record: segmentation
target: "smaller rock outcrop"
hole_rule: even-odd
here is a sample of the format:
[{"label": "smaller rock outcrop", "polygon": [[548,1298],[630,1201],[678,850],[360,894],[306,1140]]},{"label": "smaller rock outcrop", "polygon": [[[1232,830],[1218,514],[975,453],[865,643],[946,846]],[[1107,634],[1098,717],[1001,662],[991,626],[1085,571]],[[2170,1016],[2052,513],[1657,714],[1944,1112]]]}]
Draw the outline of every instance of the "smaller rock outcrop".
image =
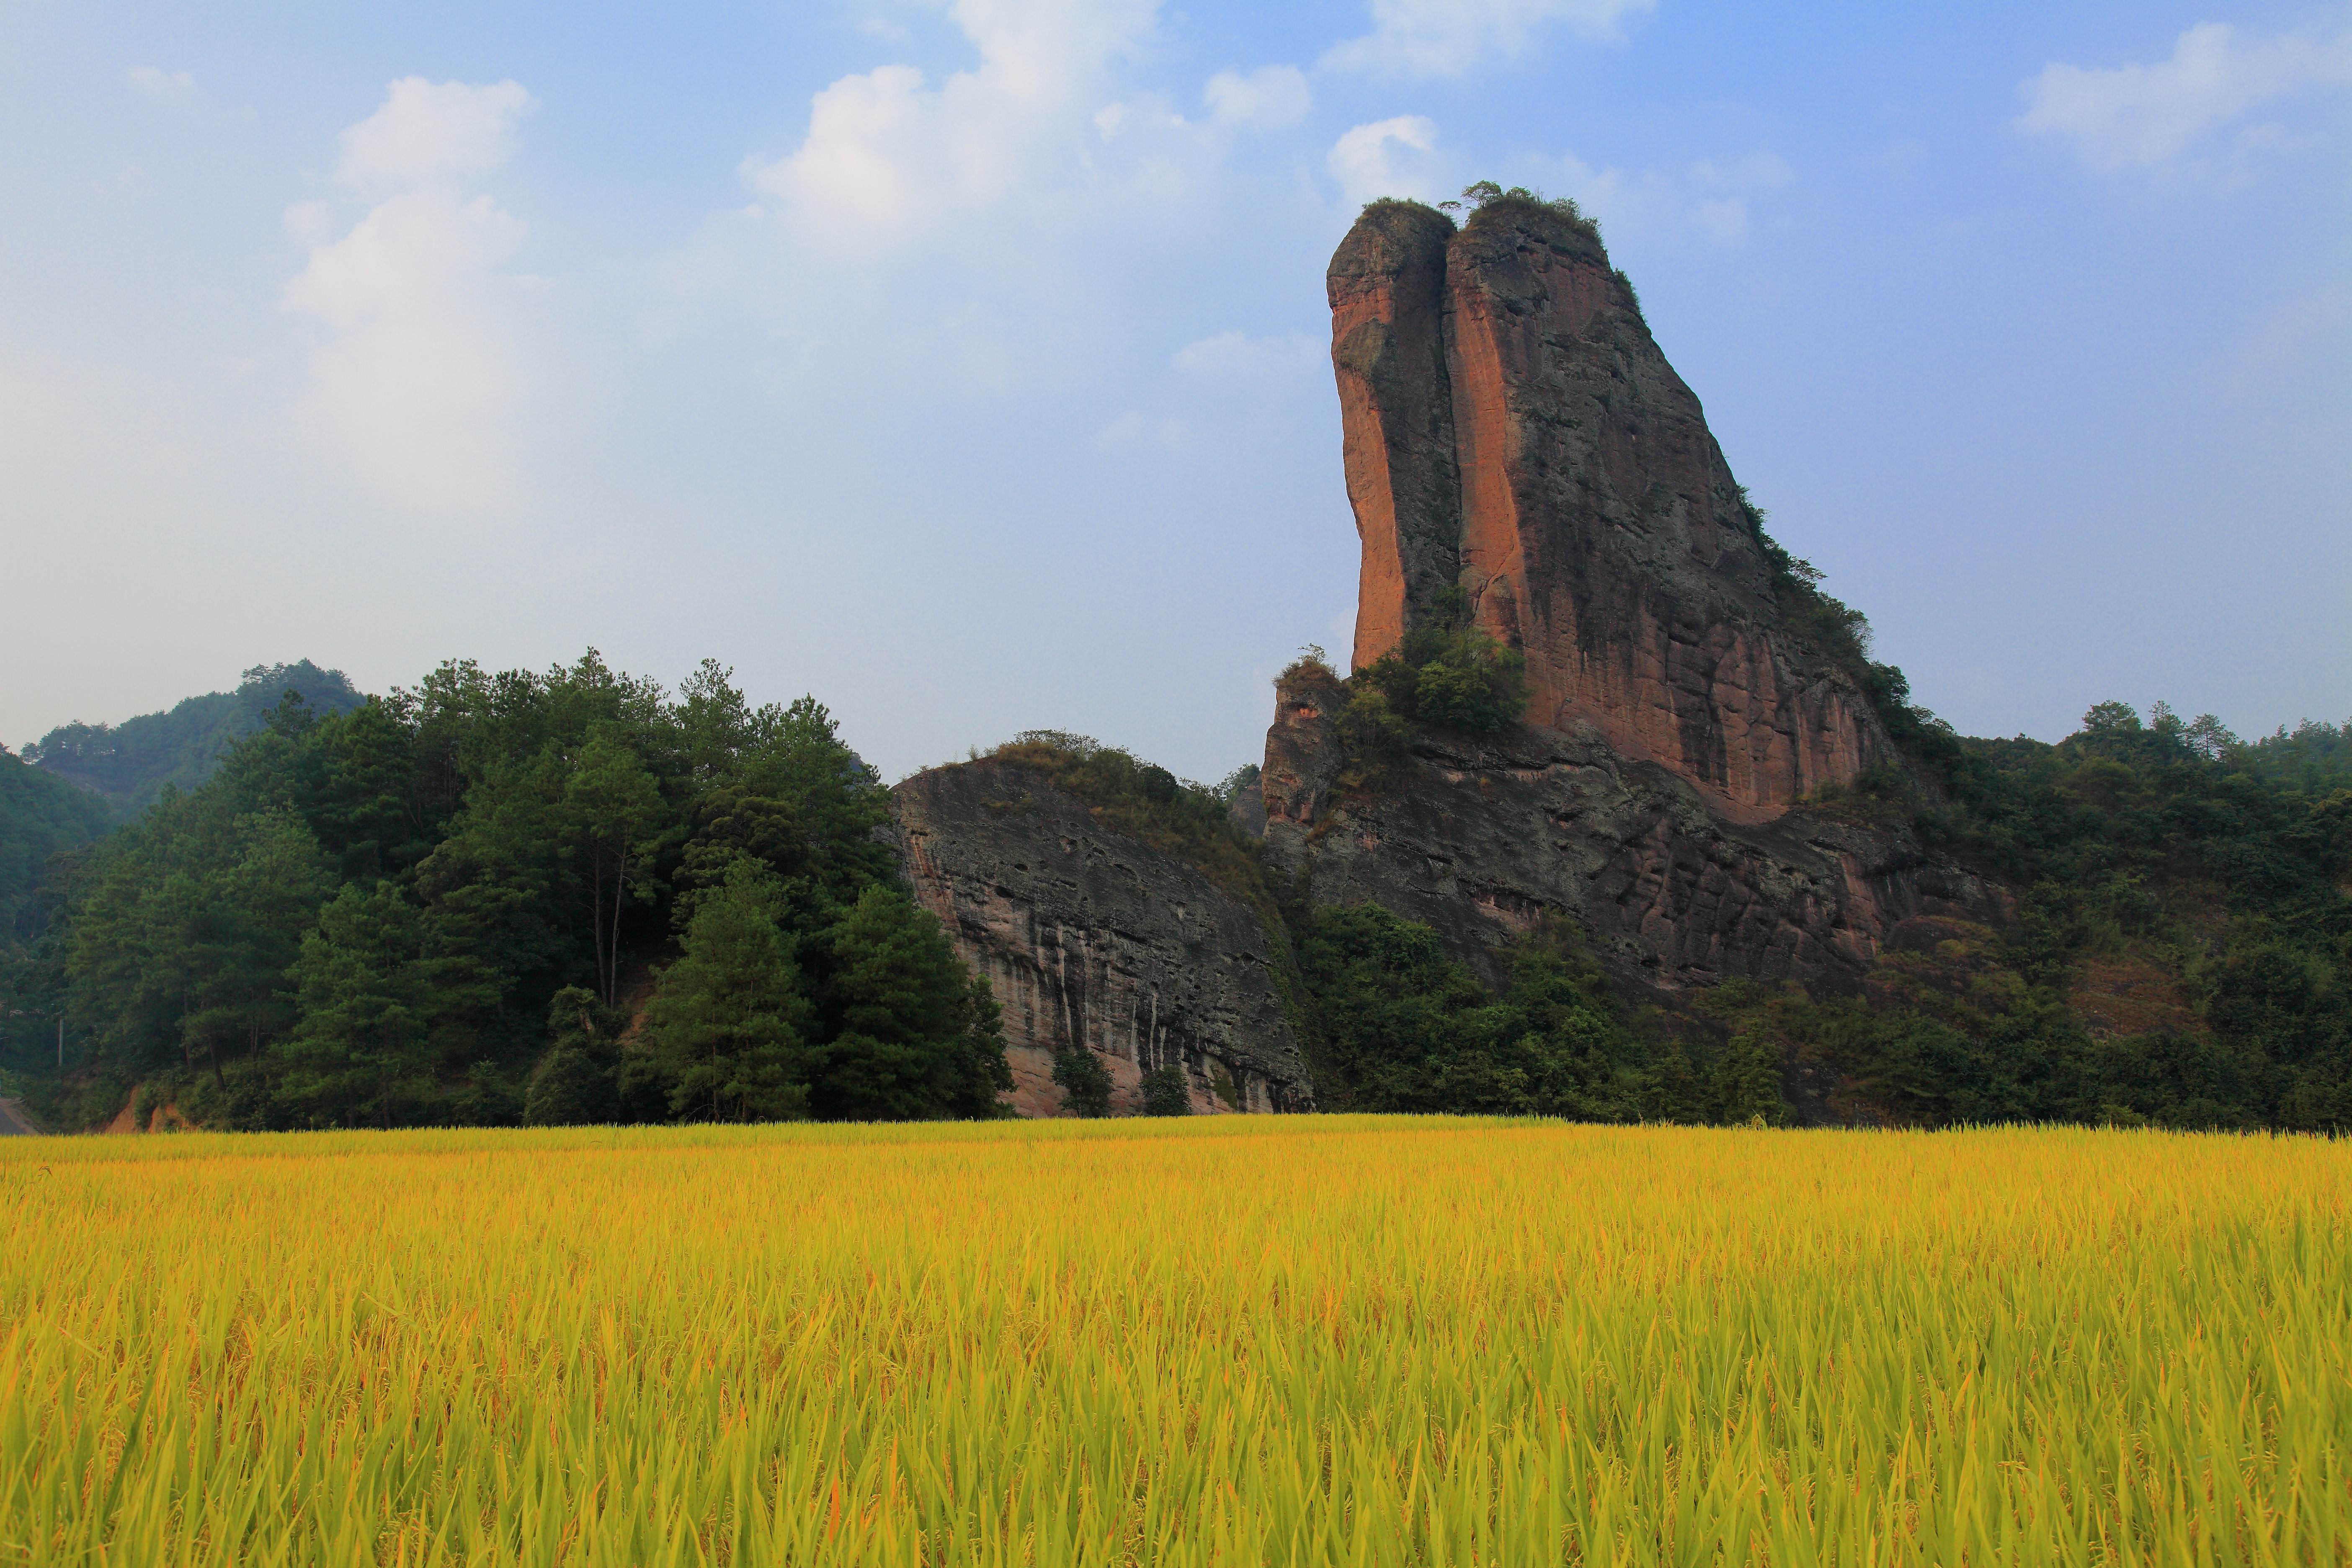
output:
[{"label": "smaller rock outcrop", "polygon": [[891,791],[902,865],[919,901],[941,920],[963,958],[990,981],[1003,1015],[1014,1108],[1026,1116],[1056,1114],[1064,1098],[1051,1079],[1055,1054],[1077,1047],[1093,1051],[1112,1075],[1114,1111],[1136,1110],[1141,1075],[1171,1063],[1183,1068],[1195,1112],[1306,1110],[1314,1106],[1308,1070],[1284,1008],[1278,974],[1286,952],[1255,914],[1190,865],[1105,826],[1086,804],[1020,763],[992,759],[933,769],[904,780]]}]

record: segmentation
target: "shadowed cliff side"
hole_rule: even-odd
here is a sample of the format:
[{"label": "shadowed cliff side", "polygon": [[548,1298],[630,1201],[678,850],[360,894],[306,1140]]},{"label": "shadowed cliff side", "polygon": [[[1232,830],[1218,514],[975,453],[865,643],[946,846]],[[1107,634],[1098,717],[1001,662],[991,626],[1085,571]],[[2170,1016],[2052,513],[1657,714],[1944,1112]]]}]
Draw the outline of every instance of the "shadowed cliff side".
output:
[{"label": "shadowed cliff side", "polygon": [[929,770],[903,781],[890,792],[902,863],[919,900],[939,917],[968,963],[989,979],[1003,1010],[1007,1058],[1016,1079],[1012,1104],[1024,1115],[1054,1115],[1064,1102],[1052,1077],[1055,1054],[1082,1047],[1096,1054],[1112,1077],[1114,1111],[1137,1110],[1141,1075],[1171,1064],[1183,1068],[1194,1111],[1312,1110],[1308,1071],[1283,1008],[1275,970],[1284,952],[1256,914],[1189,865],[1104,825],[1086,803],[1058,788],[1044,772],[995,758]]},{"label": "shadowed cliff side", "polygon": [[1509,195],[1486,203],[1458,231],[1437,211],[1403,203],[1374,203],[1337,249],[1328,277],[1348,482],[1364,552],[1353,664],[1360,669],[1393,646],[1449,586],[1466,594],[1479,623],[1527,658],[1528,722],[1555,731],[1590,722],[1625,757],[1654,762],[1688,781],[1724,816],[1766,822],[1812,788],[1846,782],[1897,753],[1853,676],[1791,632],[1779,601],[1765,540],[1705,423],[1698,401],[1657,349],[1627,280],[1613,271],[1592,227],[1561,205]]},{"label": "shadowed cliff side", "polygon": [[1596,957],[1633,994],[1665,996],[1737,978],[1852,991],[1903,921],[1928,915],[2001,920],[2000,893],[1927,849],[1914,832],[1831,822],[1794,811],[1769,824],[1745,824],[1717,815],[1689,784],[1656,763],[1627,758],[1592,724],[1562,731],[1523,726],[1491,737],[1427,732],[1372,785],[1352,785],[1333,720],[1344,690],[1319,669],[1291,674],[1280,686],[1265,769],[1266,864],[1321,905],[1371,902],[1432,927],[1492,985],[1503,978],[1495,951],[1552,911],[1568,915],[1587,933]]}]

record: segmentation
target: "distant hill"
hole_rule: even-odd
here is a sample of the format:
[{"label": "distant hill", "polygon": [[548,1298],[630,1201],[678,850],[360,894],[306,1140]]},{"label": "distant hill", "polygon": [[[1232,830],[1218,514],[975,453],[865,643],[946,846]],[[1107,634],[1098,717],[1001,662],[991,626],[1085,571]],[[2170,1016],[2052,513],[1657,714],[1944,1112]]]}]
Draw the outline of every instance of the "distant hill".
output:
[{"label": "distant hill", "polygon": [[226,744],[261,727],[265,716],[290,689],[320,714],[340,713],[359,707],[365,700],[341,670],[325,670],[307,660],[247,668],[236,690],[187,698],[166,712],[146,714],[112,725],[75,722],[59,727],[24,749],[22,759],[46,775],[79,786],[102,799],[112,810],[113,821],[128,820],[154,801],[168,784],[188,791],[209,778]]},{"label": "distant hill", "polygon": [[79,847],[111,830],[116,814],[106,801],[59,778],[47,776],[0,746],[0,945],[16,934],[51,855]]}]

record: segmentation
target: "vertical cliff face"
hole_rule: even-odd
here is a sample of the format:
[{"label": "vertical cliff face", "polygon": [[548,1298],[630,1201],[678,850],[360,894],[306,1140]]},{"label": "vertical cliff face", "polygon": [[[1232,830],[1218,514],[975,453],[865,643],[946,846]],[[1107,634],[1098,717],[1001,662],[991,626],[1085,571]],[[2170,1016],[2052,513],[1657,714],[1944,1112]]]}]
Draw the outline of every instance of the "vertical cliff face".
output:
[{"label": "vertical cliff face", "polygon": [[1115,1111],[1136,1110],[1142,1074],[1171,1064],[1183,1069],[1196,1112],[1307,1110],[1314,1103],[1307,1070],[1282,1005],[1276,969],[1283,953],[1255,914],[1191,867],[1103,826],[1085,805],[1028,769],[992,760],[931,770],[901,782],[891,793],[902,864],[919,901],[938,915],[967,963],[988,978],[1003,1011],[1015,1109],[1026,1116],[1056,1114],[1065,1098],[1051,1079],[1055,1052],[1089,1049],[1111,1074]]},{"label": "vertical cliff face", "polygon": [[1631,291],[1588,226],[1543,204],[1507,199],[1482,208],[1458,233],[1429,209],[1386,203],[1369,210],[1336,252],[1328,279],[1349,491],[1364,548],[1355,657],[1359,668],[1394,644],[1446,585],[1460,586],[1484,626],[1528,657],[1529,723],[1558,731],[1590,722],[1625,757],[1655,763],[1689,782],[1720,813],[1738,821],[1766,822],[1817,784],[1845,782],[1894,752],[1866,701],[1845,675],[1803,647],[1783,629],[1760,541],[1695,396],[1655,346]]},{"label": "vertical cliff face", "polygon": [[1360,668],[1395,644],[1441,590],[1455,583],[1460,574],[1461,514],[1452,402],[1443,328],[1450,222],[1432,208],[1386,202],[1369,208],[1335,253],[1326,280],[1333,320],[1333,359],[1343,415],[1343,466],[1363,550],[1353,658]]}]

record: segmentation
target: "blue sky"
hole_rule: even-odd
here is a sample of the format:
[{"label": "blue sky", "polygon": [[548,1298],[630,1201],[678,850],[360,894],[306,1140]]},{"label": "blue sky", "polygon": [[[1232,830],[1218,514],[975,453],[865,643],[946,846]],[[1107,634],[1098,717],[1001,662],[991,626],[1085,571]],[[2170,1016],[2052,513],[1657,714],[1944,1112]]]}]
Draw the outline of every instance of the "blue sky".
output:
[{"label": "blue sky", "polygon": [[1919,698],[1970,732],[2063,735],[2095,700],[2168,701],[2251,732],[2352,709],[2352,7],[2206,4],[1733,6],[1662,0],[1378,0],[1267,6],[1084,0],[671,6],[0,4],[0,739],[154,709],[264,661],[310,657],[380,690],[454,655],[543,667],[584,647],[668,681],[713,655],[760,699],[814,691],[890,777],[1035,726],[1097,733],[1205,778],[1257,754],[1276,671],[1302,643],[1347,646],[1355,574],[1320,279],[1330,248],[1370,195],[1445,195],[1482,176],[1580,197],[1777,534],[1869,616]]}]

